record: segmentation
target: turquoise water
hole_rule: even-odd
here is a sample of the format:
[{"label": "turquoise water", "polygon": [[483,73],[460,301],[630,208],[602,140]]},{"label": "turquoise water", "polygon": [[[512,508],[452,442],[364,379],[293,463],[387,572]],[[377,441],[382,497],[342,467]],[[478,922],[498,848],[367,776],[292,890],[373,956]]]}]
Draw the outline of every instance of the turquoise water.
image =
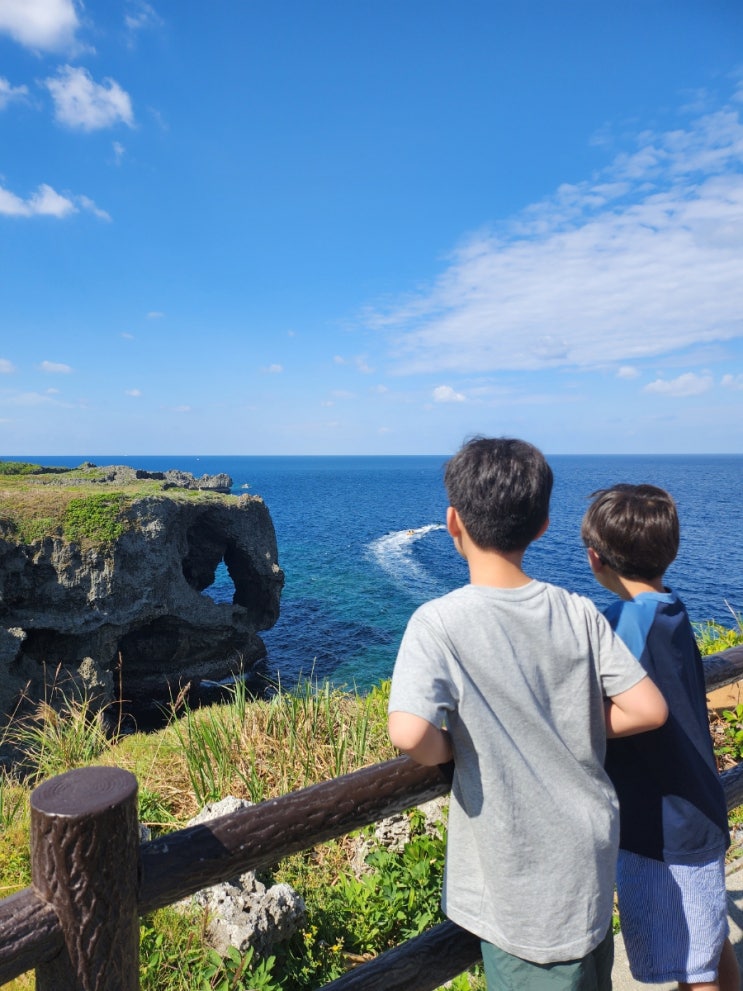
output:
[{"label": "turquoise water", "polygon": [[[197,475],[225,472],[233,478],[235,493],[249,492],[265,498],[277,532],[280,563],[286,575],[280,618],[274,629],[262,634],[268,650],[267,674],[291,685],[301,672],[362,689],[390,675],[400,637],[411,611],[424,601],[467,581],[465,564],[454,552],[444,528],[446,497],[442,481],[445,456],[348,457],[86,456],[21,458],[39,463],[75,465],[86,459],[99,464],[128,464],[148,470],[180,469]],[[527,553],[525,567],[530,574],[592,597],[602,607],[611,599],[591,578],[578,532],[591,491],[619,481],[654,483],[670,490],[678,503],[682,527],[682,548],[666,579],[685,600],[694,621],[713,619],[730,626],[735,625],[730,609],[743,612],[743,538],[740,495],[743,490],[743,456],[549,456],[555,475],[550,529]],[[226,570],[220,568],[209,594],[220,600],[230,600],[233,591]]]}]

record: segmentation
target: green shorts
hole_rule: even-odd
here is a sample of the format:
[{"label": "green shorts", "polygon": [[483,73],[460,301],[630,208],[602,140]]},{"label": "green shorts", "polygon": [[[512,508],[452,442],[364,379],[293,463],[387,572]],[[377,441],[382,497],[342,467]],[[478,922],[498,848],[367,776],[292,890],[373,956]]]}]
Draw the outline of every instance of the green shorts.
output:
[{"label": "green shorts", "polygon": [[614,956],[612,927],[597,947],[583,958],[571,961],[540,964],[525,960],[510,954],[488,942],[481,943],[488,991],[578,991],[612,991],[611,974]]}]

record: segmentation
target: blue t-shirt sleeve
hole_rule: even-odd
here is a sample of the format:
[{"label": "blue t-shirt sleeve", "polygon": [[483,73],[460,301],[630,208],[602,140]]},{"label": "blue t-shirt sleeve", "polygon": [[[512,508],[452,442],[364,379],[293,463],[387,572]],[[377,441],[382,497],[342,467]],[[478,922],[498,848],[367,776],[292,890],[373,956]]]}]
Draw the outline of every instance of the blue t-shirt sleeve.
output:
[{"label": "blue t-shirt sleeve", "polygon": [[605,614],[611,626],[638,660],[642,660],[649,631],[654,621],[656,610],[656,602],[652,600],[631,600],[613,603],[605,610]]}]

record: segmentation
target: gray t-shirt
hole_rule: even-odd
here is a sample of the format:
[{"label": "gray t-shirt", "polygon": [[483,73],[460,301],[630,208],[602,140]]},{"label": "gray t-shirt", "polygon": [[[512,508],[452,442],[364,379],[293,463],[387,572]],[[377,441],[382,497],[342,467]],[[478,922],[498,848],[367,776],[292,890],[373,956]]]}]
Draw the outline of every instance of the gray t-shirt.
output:
[{"label": "gray t-shirt", "polygon": [[515,590],[469,585],[421,606],[410,619],[394,667],[389,710],[411,713],[451,732],[455,769],[450,806],[447,857],[442,905],[450,920],[510,953],[540,964],[581,958],[599,944],[610,926],[618,839],[618,810],[615,792],[603,768],[605,740],[603,697],[619,694],[640,681],[646,673],[591,602],[553,585],[533,581]]}]

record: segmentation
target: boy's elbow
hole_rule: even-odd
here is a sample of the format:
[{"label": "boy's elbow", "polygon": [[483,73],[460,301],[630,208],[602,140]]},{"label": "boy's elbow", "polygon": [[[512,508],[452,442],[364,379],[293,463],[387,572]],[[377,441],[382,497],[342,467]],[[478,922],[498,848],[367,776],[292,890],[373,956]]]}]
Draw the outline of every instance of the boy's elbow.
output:
[{"label": "boy's elbow", "polygon": [[388,715],[388,733],[390,740],[394,747],[405,754],[414,749],[420,744],[423,732],[422,720],[407,713],[394,711]]},{"label": "boy's elbow", "polygon": [[655,718],[654,728],[659,728],[665,724],[668,718],[669,714],[668,706],[666,701],[662,694],[658,691],[659,699],[657,703],[653,714]]},{"label": "boy's elbow", "polygon": [[650,679],[648,679],[648,686],[649,696],[645,701],[645,705],[640,719],[643,724],[642,729],[646,731],[658,729],[664,725],[668,718],[669,712],[666,700],[660,691]]}]

